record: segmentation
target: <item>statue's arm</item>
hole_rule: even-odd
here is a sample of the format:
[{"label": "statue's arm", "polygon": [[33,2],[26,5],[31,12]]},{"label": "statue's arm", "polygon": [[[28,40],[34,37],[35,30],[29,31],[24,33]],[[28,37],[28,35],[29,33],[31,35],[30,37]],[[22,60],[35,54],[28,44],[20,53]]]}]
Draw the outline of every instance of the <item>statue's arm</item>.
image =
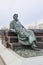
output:
[{"label": "statue's arm", "polygon": [[10,23],[10,27],[9,30],[13,32],[15,32],[15,30],[13,24],[14,23]]}]

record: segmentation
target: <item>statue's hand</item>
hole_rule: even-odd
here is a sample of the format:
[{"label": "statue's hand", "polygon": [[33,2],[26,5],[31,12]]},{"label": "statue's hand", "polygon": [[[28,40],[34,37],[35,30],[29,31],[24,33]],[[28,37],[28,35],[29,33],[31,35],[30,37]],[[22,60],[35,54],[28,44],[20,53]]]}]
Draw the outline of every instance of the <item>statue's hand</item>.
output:
[{"label": "statue's hand", "polygon": [[15,30],[14,29],[10,29],[10,31],[15,32]]}]

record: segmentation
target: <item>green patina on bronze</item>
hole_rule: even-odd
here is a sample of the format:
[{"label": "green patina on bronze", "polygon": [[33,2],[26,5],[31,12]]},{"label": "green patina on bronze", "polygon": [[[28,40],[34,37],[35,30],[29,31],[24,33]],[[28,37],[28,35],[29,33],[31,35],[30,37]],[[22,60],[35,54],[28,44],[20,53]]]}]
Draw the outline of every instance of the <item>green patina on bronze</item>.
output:
[{"label": "green patina on bronze", "polygon": [[35,43],[34,44],[32,43],[37,41],[36,40],[36,39],[34,34],[32,30],[28,30],[19,22],[18,18],[18,14],[14,14],[13,19],[14,19],[10,24],[10,30],[17,33],[18,35],[18,40],[20,44],[25,45],[31,45],[35,46]]}]

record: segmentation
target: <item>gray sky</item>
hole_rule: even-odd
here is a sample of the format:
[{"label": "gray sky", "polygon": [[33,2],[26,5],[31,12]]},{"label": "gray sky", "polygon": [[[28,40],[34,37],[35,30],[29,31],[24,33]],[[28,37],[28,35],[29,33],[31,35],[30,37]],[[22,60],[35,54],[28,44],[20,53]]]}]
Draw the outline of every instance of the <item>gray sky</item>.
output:
[{"label": "gray sky", "polygon": [[12,17],[14,13],[18,13],[19,17],[19,20],[25,27],[29,25],[30,24],[34,24],[38,23],[39,25],[40,22],[43,23],[43,0],[0,0],[0,28],[4,26],[8,27],[10,22],[11,20],[12,22]]}]

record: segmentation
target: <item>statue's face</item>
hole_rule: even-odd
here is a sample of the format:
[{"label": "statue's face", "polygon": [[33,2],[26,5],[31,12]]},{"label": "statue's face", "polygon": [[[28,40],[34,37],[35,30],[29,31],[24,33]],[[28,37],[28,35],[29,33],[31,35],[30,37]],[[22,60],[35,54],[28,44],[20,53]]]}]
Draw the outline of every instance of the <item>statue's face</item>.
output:
[{"label": "statue's face", "polygon": [[16,20],[17,20],[18,16],[18,14],[14,14],[13,18]]}]

